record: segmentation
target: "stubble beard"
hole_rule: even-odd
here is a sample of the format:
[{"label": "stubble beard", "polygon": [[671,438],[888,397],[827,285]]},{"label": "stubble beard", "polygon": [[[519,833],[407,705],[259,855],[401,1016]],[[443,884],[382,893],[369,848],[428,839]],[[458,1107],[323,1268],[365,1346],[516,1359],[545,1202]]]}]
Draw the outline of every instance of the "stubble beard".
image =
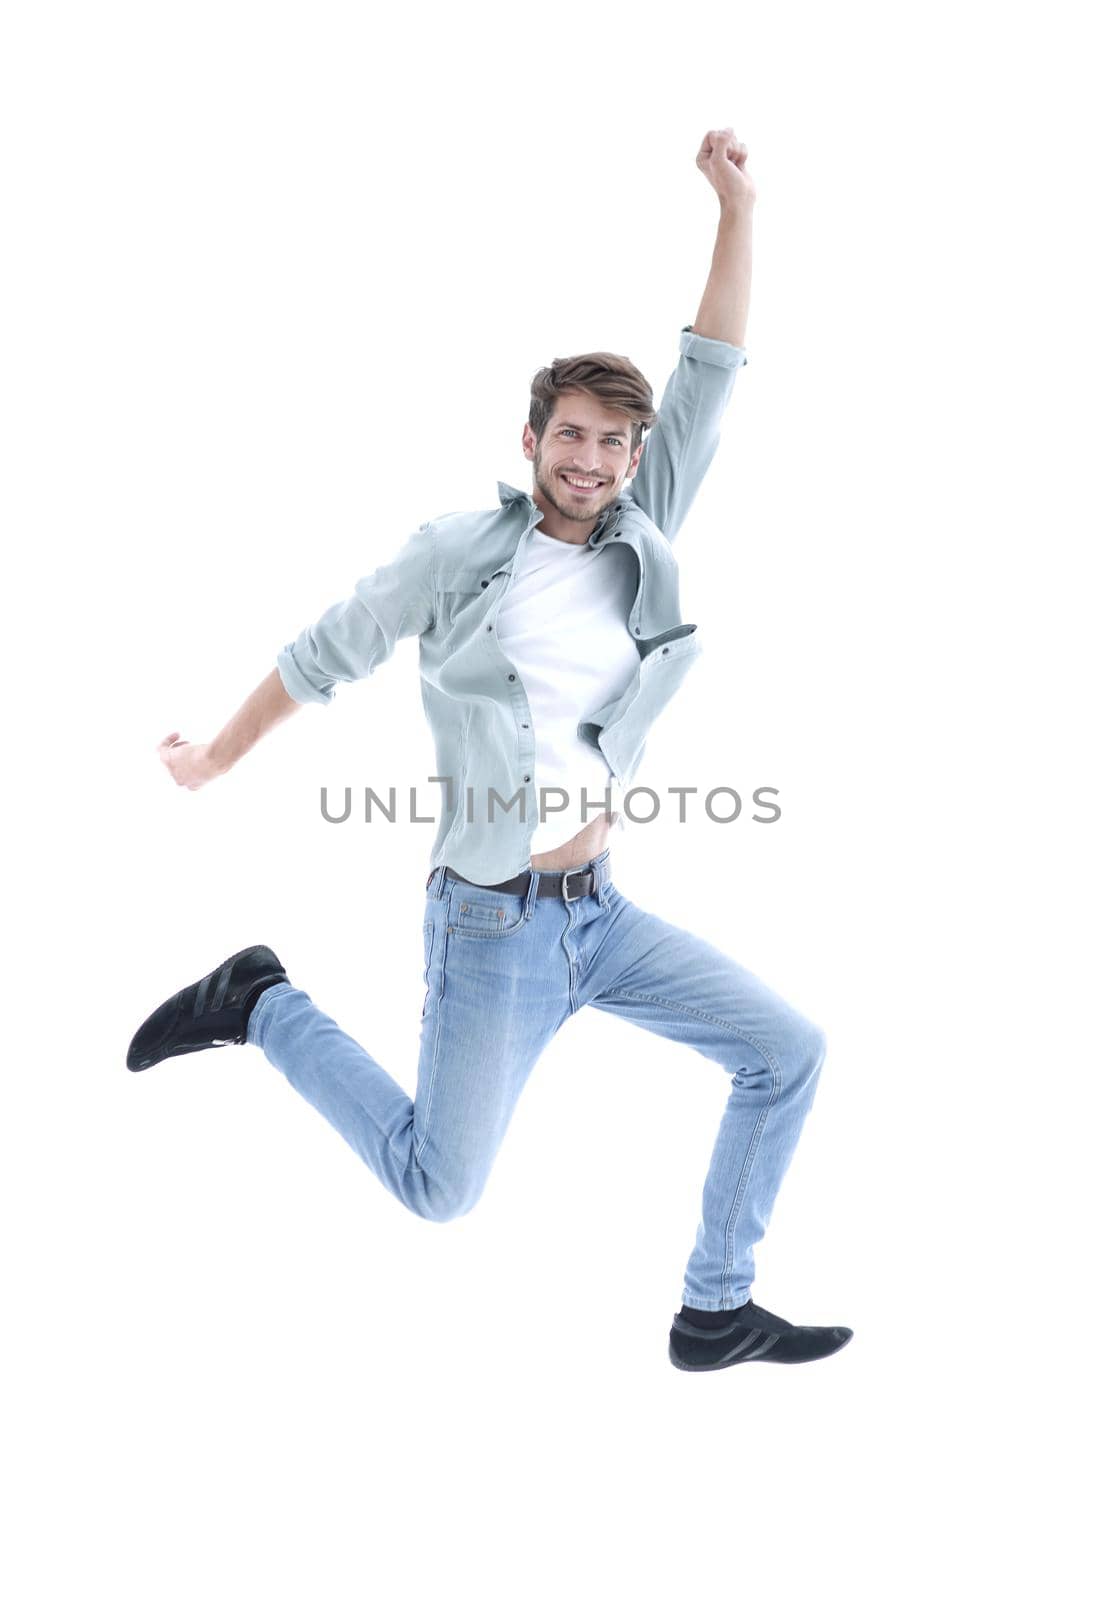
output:
[{"label": "stubble beard", "polygon": [[606,482],[600,494],[580,504],[568,501],[564,503],[558,498],[543,472],[541,454],[538,447],[533,456],[534,477],[536,486],[551,505],[566,519],[579,523],[588,522],[598,516],[614,493],[614,485]]}]

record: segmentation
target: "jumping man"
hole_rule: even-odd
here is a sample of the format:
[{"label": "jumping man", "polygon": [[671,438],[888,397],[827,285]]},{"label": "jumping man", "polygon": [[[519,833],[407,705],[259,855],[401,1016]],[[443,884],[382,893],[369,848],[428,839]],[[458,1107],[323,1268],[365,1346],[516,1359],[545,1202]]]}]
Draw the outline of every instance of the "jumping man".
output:
[{"label": "jumping man", "polygon": [[601,351],[556,360],[535,374],[522,444],[534,484],[530,493],[501,482],[497,507],[442,515],[422,524],[393,555],[279,653],[275,667],[211,743],[196,745],[170,733],[158,751],[175,783],[194,790],[231,769],[259,738],[306,703],[329,704],[338,684],[369,677],[404,636],[417,635],[423,703],[435,739],[440,820],[429,863],[424,912],[425,992],[415,1099],[290,981],[274,952],[262,945],[239,952],[162,1004],[138,1029],[127,1054],[131,1071],[208,1047],[252,1043],[329,1122],[397,1199],[419,1216],[439,1222],[466,1214],[480,1198],[520,1094],[540,1054],[569,1017],[587,1004],[701,1052],[732,1076],[703,1191],[701,1218],[669,1336],[669,1359],[684,1371],[709,1371],[749,1361],[802,1362],[832,1354],[852,1336],[848,1327],[797,1326],[753,1303],[754,1247],[763,1235],[816,1090],[826,1045],[822,1031],[714,945],[634,905],[612,880],[608,836],[621,819],[615,805],[640,766],[647,734],[701,651],[696,626],[681,619],[674,542],[716,450],[722,418],[745,354],[754,192],[745,145],[728,128],[707,132],[695,161],[717,195],[719,216],[710,274],[695,320],[680,333],[679,357],[656,412],[647,380],[626,357]]}]

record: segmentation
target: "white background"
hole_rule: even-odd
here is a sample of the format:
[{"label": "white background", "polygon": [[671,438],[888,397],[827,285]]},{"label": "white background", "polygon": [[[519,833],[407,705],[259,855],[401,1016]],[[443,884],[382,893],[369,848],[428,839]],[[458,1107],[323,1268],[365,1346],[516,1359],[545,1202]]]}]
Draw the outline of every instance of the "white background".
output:
[{"label": "white background", "polygon": [[[409,6],[191,4],[12,6],[2,29],[3,339],[8,955],[4,965],[4,1447],[12,1595],[233,1596],[724,1594],[1080,1594],[1078,1547],[1088,1259],[1078,1192],[1090,1115],[1087,592],[1089,389],[1088,74],[1065,6]],[[660,393],[707,276],[717,205],[693,159],[707,128],[730,125],[746,140],[759,193],[748,344],[717,458],[678,542],[685,616],[703,629],[705,656],[651,739],[643,782],[778,786],[780,822],[631,826],[612,855],[624,893],[718,943],[824,1025],[830,1048],[819,1094],[757,1259],[756,1301],[799,1322],[847,1322],[856,1339],[831,1362],[683,1375],[665,1350],[728,1082],[711,1062],[596,1013],[574,1017],[534,1072],[479,1207],[441,1228],[406,1213],[255,1049],[209,1052],[131,1076],[124,1048],[147,1011],[240,946],[259,940],[413,1092],[422,993],[422,893],[432,826],[321,822],[318,787],[420,782],[433,766],[409,640],[371,681],[298,715],[221,782],[197,794],[174,789],[154,753],[165,732],[209,739],[270,668],[277,650],[433,514],[494,504],[496,479],[531,485],[519,444],[531,373],[554,356],[602,347],[630,354]]]}]

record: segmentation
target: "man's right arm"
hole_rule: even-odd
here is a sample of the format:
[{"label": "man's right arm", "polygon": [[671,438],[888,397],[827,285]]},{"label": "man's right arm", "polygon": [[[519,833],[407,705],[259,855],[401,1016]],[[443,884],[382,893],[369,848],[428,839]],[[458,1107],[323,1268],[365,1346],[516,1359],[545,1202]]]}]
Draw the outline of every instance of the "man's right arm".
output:
[{"label": "man's right arm", "polygon": [[207,744],[193,744],[180,738],[177,732],[168,735],[159,746],[160,756],[178,785],[196,790],[213,778],[226,773],[270,729],[286,719],[301,704],[285,691],[279,670],[275,668],[267,675],[216,737]]},{"label": "man's right arm", "polygon": [[194,790],[227,771],[268,731],[305,703],[331,703],[337,683],[367,678],[392,652],[400,638],[424,632],[435,619],[434,530],[430,523],[422,524],[388,562],[357,583],[353,595],[331,607],[279,654],[276,666],[210,744],[192,745],[172,732],[159,745],[159,754],[178,785]]}]

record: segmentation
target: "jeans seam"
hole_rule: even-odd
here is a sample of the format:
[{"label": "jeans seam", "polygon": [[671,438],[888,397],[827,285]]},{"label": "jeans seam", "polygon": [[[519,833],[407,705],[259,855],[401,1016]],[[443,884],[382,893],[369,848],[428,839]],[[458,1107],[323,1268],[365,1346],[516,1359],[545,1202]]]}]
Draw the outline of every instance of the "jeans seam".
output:
[{"label": "jeans seam", "polygon": [[497,940],[512,937],[525,927],[529,919],[526,911],[518,921],[510,927],[501,929],[481,929],[470,926],[461,925],[458,920],[454,923],[449,924],[449,931],[461,935],[475,939]]},{"label": "jeans seam", "polygon": [[[429,1141],[429,1121],[433,1091],[435,1086],[439,1046],[443,1015],[440,1003],[444,992],[444,970],[447,952],[448,932],[446,914],[443,926],[438,966],[440,981],[435,999],[433,1015],[434,1043],[429,1076],[424,1130],[420,1143],[412,1141],[413,1155],[421,1168],[422,1158]],[[414,1121],[417,1129],[417,1102],[415,1102]]]},{"label": "jeans seam", "polygon": [[425,993],[420,1020],[425,1018],[426,1013],[431,995],[431,986],[430,982],[432,961],[432,955],[435,939],[436,918],[431,916],[424,929],[425,939]]},{"label": "jeans seam", "polygon": [[616,994],[628,998],[640,1000],[715,1024],[749,1045],[766,1061],[772,1073],[773,1087],[768,1102],[761,1110],[751,1137],[733,1205],[726,1223],[722,1278],[723,1299],[729,1297],[728,1281],[733,1265],[730,1241],[766,1123],[768,1112],[781,1093],[782,1076],[777,1059],[761,1042],[726,1020],[692,1007],[651,994],[631,991],[614,986],[602,991],[602,995]]},{"label": "jeans seam", "polygon": [[664,1008],[678,1011],[704,1021],[712,1022],[730,1032],[761,1054],[771,1067],[773,1072],[778,1075],[778,1065],[776,1059],[762,1042],[727,1020],[676,1001],[667,1000],[660,996],[649,993],[628,990],[617,986],[612,986],[600,991],[601,995],[617,994],[623,997],[648,1001]]}]

